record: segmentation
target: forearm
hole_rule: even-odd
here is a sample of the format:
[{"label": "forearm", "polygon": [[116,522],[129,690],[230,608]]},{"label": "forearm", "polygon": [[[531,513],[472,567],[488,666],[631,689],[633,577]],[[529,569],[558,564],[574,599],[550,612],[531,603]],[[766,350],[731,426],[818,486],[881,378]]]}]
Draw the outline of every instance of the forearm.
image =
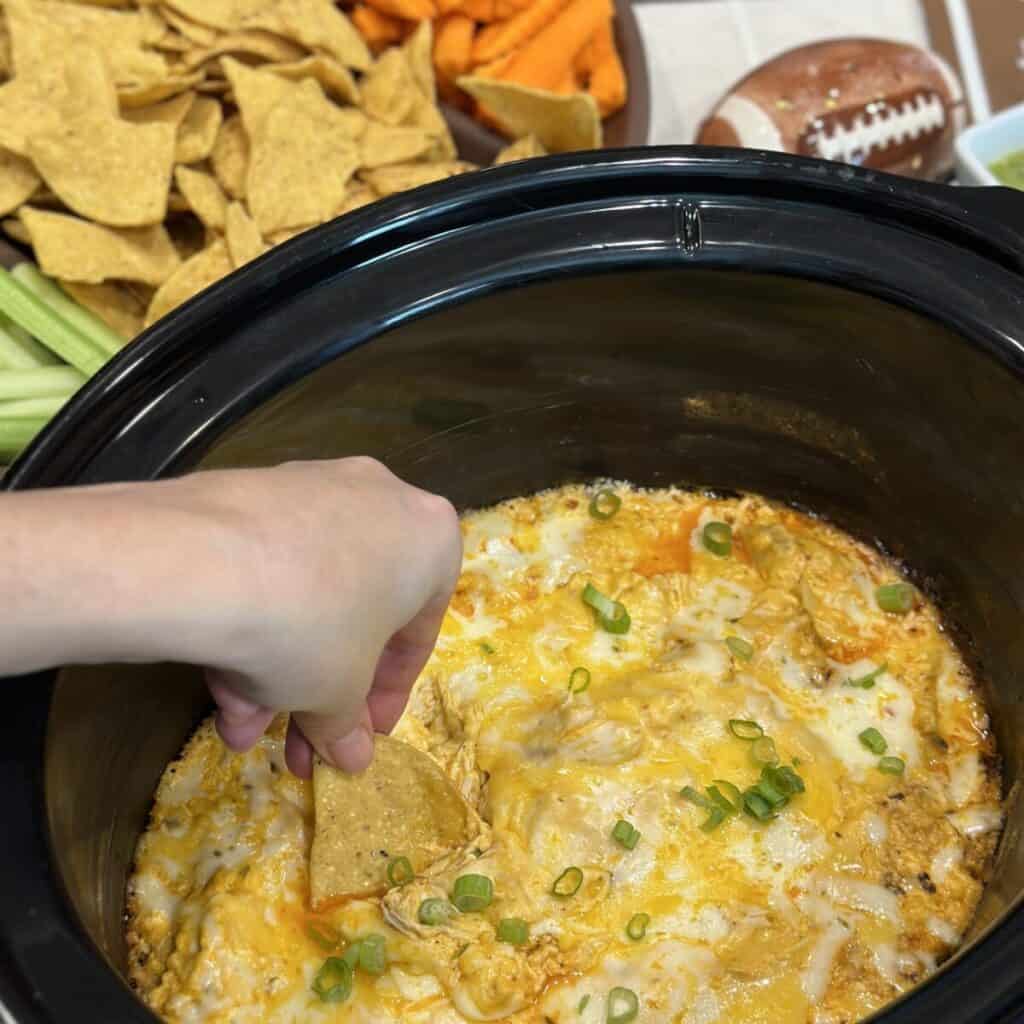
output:
[{"label": "forearm", "polygon": [[14,674],[72,662],[184,660],[203,662],[238,629],[232,617],[245,560],[239,535],[187,478],[143,487],[133,485],[27,492],[0,496],[0,529],[5,540],[0,557],[0,599],[6,612],[0,619],[0,674]]}]

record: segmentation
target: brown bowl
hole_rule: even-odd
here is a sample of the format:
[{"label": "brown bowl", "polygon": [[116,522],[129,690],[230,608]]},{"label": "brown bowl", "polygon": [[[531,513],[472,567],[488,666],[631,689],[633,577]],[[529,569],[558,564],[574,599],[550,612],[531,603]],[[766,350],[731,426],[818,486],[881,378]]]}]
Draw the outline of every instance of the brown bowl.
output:
[{"label": "brown bowl", "polygon": [[[630,0],[616,0],[615,32],[617,45],[625,68],[628,84],[628,98],[624,108],[604,121],[604,139],[606,148],[619,148],[644,145],[648,142],[649,120],[649,83],[646,56],[637,21]],[[489,166],[500,151],[509,141],[486,127],[461,110],[442,104],[442,109],[451,130],[460,155],[464,159],[482,166]]]}]

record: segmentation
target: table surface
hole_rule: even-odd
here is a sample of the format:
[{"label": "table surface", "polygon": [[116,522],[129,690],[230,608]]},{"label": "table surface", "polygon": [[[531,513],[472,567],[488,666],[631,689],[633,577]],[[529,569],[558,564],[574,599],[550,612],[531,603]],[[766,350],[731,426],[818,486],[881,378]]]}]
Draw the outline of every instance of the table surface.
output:
[{"label": "table surface", "polygon": [[790,47],[831,37],[868,35],[927,46],[927,28],[919,0],[859,0],[825,3],[820,0],[633,0],[647,52],[651,91],[650,144],[691,144],[700,122],[720,96],[752,68]]}]

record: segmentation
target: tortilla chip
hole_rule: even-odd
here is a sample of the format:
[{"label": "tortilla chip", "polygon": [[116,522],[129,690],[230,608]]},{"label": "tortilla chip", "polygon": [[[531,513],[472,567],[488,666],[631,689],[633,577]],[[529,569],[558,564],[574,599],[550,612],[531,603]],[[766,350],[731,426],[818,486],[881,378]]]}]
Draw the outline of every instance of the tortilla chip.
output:
[{"label": "tortilla chip", "polygon": [[196,99],[196,94],[192,92],[185,92],[163,102],[136,108],[130,108],[122,112],[121,116],[126,120],[136,124],[143,124],[160,123],[173,125],[176,133]]},{"label": "tortilla chip", "polygon": [[18,214],[27,231],[40,269],[49,276],[68,281],[97,284],[113,279],[122,279],[157,285],[166,280],[178,267],[180,260],[164,227],[160,225],[144,228],[120,229],[94,224],[70,215],[49,212],[23,206]]},{"label": "tortilla chip", "polygon": [[125,286],[117,283],[103,284],[83,284],[74,282],[60,281],[61,287],[78,303],[92,312],[127,341],[141,332],[146,308],[135,293]]},{"label": "tortilla chip", "polygon": [[433,138],[416,128],[390,126],[370,121],[360,141],[360,167],[371,168],[392,164],[409,162],[427,153],[433,145]]},{"label": "tortilla chip", "polygon": [[236,30],[246,17],[268,6],[273,0],[163,0],[163,7],[169,14],[173,12],[198,25],[228,31]]},{"label": "tortilla chip", "polygon": [[72,46],[87,43],[102,52],[117,84],[132,85],[154,82],[166,76],[167,66],[164,56],[151,50],[152,26],[150,19],[138,11],[111,10],[59,0],[5,0],[4,9],[11,38],[12,60],[16,74],[35,77],[60,72],[53,57],[67,52]]},{"label": "tortilla chip", "polygon": [[457,156],[457,149],[449,127],[438,107],[418,94],[409,113],[403,121],[403,125],[417,128],[431,136],[436,141],[436,156],[430,156],[431,159],[454,160]]},{"label": "tortilla chip", "polygon": [[458,79],[458,85],[481,104],[512,139],[533,134],[549,153],[601,148],[602,143],[602,125],[596,102],[588,93],[559,94],[523,86],[510,82],[471,76],[463,76]]},{"label": "tortilla chip", "polygon": [[169,31],[159,40],[153,44],[155,48],[169,53],[184,54],[193,49],[193,44],[184,37],[173,31]]},{"label": "tortilla chip", "polygon": [[270,65],[265,69],[293,81],[311,77],[319,82],[327,94],[344,103],[359,105],[361,101],[359,88],[351,72],[342,64],[328,57],[317,55],[296,62]]},{"label": "tortilla chip", "polygon": [[314,911],[340,898],[380,894],[388,888],[387,869],[390,859],[399,854],[408,857],[415,873],[421,872],[432,863],[470,841],[481,832],[476,818],[448,777],[428,754],[389,737],[377,736],[372,765],[360,775],[345,775],[316,758],[313,775],[315,827],[310,858],[310,893]]},{"label": "tortilla chip", "polygon": [[309,227],[302,227],[293,229],[285,229],[267,236],[268,243],[272,246],[276,246],[288,241],[312,229]]},{"label": "tortilla chip", "polygon": [[244,27],[264,29],[296,42],[310,50],[325,53],[350,68],[363,71],[370,67],[371,59],[367,45],[350,21],[331,0],[277,0],[257,13],[250,15],[244,22]]},{"label": "tortilla chip", "polygon": [[226,119],[221,126],[211,154],[211,162],[215,174],[224,191],[234,199],[245,198],[245,184],[249,161],[249,143],[240,115],[235,114]]},{"label": "tortilla chip", "polygon": [[328,101],[316,81],[307,80],[292,88],[292,93],[269,112],[262,130],[254,137],[246,185],[246,196],[250,211],[264,236],[281,229],[322,223],[330,218],[343,200],[347,182],[358,166],[359,152],[344,113]]},{"label": "tortilla chip", "polygon": [[232,58],[226,57],[221,60],[221,65],[233,91],[235,102],[239,109],[247,136],[251,142],[261,133],[264,120],[271,109],[295,91],[299,84],[288,80],[267,70],[251,68]]},{"label": "tortilla chip", "polygon": [[183,263],[178,269],[155,293],[145,318],[145,327],[149,326],[231,272],[232,267],[226,244],[222,239],[218,239]]},{"label": "tortilla chip", "polygon": [[189,164],[203,160],[210,156],[216,141],[222,122],[222,106],[217,100],[204,97],[200,97],[195,100],[177,132],[175,155],[175,162]]},{"label": "tortilla chip", "polygon": [[41,180],[29,161],[9,151],[0,149],[0,216],[4,216],[21,206],[39,187]]},{"label": "tortilla chip", "polygon": [[5,20],[0,19],[0,75],[7,78],[13,74],[13,66],[10,37]]},{"label": "tortilla chip", "polygon": [[38,84],[26,79],[17,78],[0,86],[0,147],[24,157],[28,155],[28,137],[36,131],[49,129],[59,124],[59,115],[51,97],[54,93],[62,95],[65,87],[50,86],[47,91],[41,91]]},{"label": "tortilla chip", "polygon": [[377,201],[377,194],[370,188],[363,185],[358,185],[350,188],[341,206],[337,212],[338,217],[349,213]]},{"label": "tortilla chip", "polygon": [[397,47],[384,52],[361,82],[361,91],[364,112],[371,117],[384,123],[394,125],[402,124],[412,112],[419,93],[416,83],[403,51]]},{"label": "tortilla chip", "polygon": [[235,202],[229,205],[226,216],[226,240],[233,267],[237,269],[263,254],[268,248],[255,224],[241,203]]},{"label": "tortilla chip", "polygon": [[66,121],[58,128],[37,133],[27,141],[29,155],[45,182],[70,209],[103,224],[118,227],[136,227],[159,223],[165,216],[171,170],[174,164],[175,130],[170,124],[133,124],[122,119],[99,115]]},{"label": "tortilla chip", "polygon": [[45,75],[21,75],[0,88],[0,145],[22,156],[28,156],[28,138],[36,133],[57,129],[63,118],[103,114],[114,116],[118,113],[117,96],[109,70],[101,52],[89,44],[75,44],[62,51],[60,59],[51,63]]},{"label": "tortilla chip", "polygon": [[535,157],[546,156],[547,152],[535,136],[527,135],[502,149],[494,160],[494,166]]},{"label": "tortilla chip", "polygon": [[12,217],[4,220],[0,225],[5,233],[14,241],[22,245],[31,246],[31,237],[21,220],[16,217]]},{"label": "tortilla chip", "polygon": [[434,36],[432,24],[429,20],[422,20],[402,46],[414,80],[423,96],[432,104],[436,103],[437,97],[433,58],[433,42]]},{"label": "tortilla chip", "polygon": [[74,44],[64,53],[63,80],[67,91],[58,100],[55,96],[51,101],[57,106],[60,116],[64,119],[100,115],[114,117],[119,116],[119,106],[115,84],[103,54],[95,46]]},{"label": "tortilla chip", "polygon": [[217,31],[209,26],[200,24],[170,8],[164,5],[161,9],[161,14],[168,24],[172,27],[191,43],[198,46],[211,46],[217,38]]},{"label": "tortilla chip", "polygon": [[175,168],[175,182],[191,209],[205,226],[216,231],[224,231],[228,201],[216,179],[210,173],[182,166]]},{"label": "tortilla chip", "polygon": [[472,169],[470,165],[456,161],[439,163],[417,163],[393,165],[360,172],[361,179],[372,188],[378,197],[384,197],[445,179]]},{"label": "tortilla chip", "polygon": [[205,78],[203,71],[190,74],[170,75],[160,81],[144,85],[118,88],[118,99],[122,108],[135,108],[151,105],[199,86]]},{"label": "tortilla chip", "polygon": [[184,63],[186,67],[195,68],[210,60],[225,54],[239,55],[256,58],[269,62],[292,62],[300,60],[306,55],[305,50],[271,33],[256,29],[219,36],[211,46],[192,48],[185,56]]}]

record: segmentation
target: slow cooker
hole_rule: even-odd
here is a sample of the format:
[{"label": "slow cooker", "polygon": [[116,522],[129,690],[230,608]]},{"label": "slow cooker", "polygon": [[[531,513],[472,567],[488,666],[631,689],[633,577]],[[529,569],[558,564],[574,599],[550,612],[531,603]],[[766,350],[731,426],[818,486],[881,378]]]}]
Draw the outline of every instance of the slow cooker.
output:
[{"label": "slow cooker", "polygon": [[[1024,198],[1007,190],[960,190],[899,180],[865,169],[762,153],[723,150],[653,149],[576,155],[499,168],[395,197],[296,238],[207,291],[152,328],[88,385],[12,469],[3,486],[13,489],[160,477],[202,467],[247,466],[361,453],[379,457],[401,476],[469,508],[571,480],[610,476],[648,485],[683,483],[725,491],[750,489],[809,508],[864,538],[883,538],[936,598],[990,688],[988,696],[1005,764],[1009,820],[995,872],[966,945],[936,976],[880,1014],[888,1022],[1004,1022],[1024,1016],[1024,810],[1019,799],[1024,745]],[[2,727],[3,850],[0,856],[0,1021],[154,1021],[126,984],[122,924],[126,875],[157,779],[208,705],[197,671],[165,665],[77,669],[8,681]]]}]

